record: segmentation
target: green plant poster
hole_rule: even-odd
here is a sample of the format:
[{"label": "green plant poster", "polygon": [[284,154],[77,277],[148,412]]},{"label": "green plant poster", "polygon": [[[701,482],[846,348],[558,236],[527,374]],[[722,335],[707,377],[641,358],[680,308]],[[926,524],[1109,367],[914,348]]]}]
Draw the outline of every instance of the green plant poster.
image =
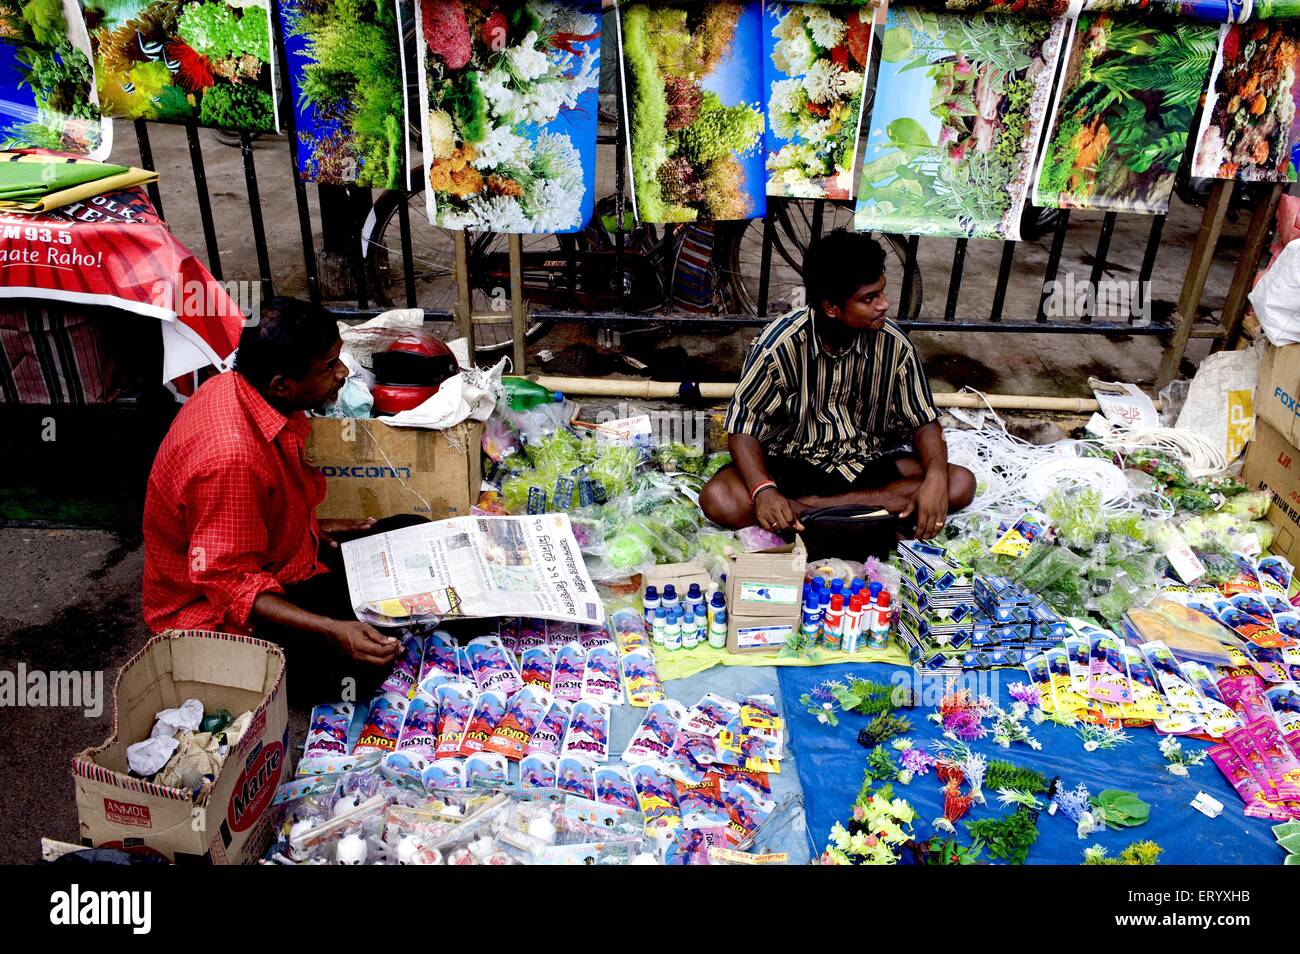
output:
[{"label": "green plant poster", "polygon": [[196,121],[201,126],[268,134],[279,130],[277,80],[269,0],[85,0],[85,12],[91,40],[100,105],[105,116],[172,122]]},{"label": "green plant poster", "polygon": [[768,1],[763,8],[765,71],[764,84],[767,90],[767,130],[765,135],[767,196],[842,199],[851,197],[866,74],[871,60],[874,8]]},{"label": "green plant poster", "polygon": [[1218,43],[1219,27],[1208,23],[1185,21],[1163,23],[1104,13],[1081,14],[1066,43],[1054,117],[1035,182],[1033,204],[1040,206],[1163,214],[1167,211],[1176,173],[1185,150],[1195,108],[1205,85]]},{"label": "green plant poster", "polygon": [[[334,185],[354,184],[384,189],[409,188],[408,157],[409,132],[402,43],[403,5],[400,0],[279,0],[290,88],[294,101],[297,170],[301,179]],[[408,3],[406,17],[414,12]]]},{"label": "green plant poster", "polygon": [[1294,182],[1297,178],[1297,161],[1300,157],[1300,124],[1297,120],[1297,100],[1300,96],[1300,76],[1296,70],[1300,49],[1300,25],[1279,21],[1260,22],[1223,27],[1200,123],[1191,172],[1193,176],[1253,181]]},{"label": "green plant poster", "polygon": [[733,220],[762,217],[766,203],[763,137],[766,125],[764,109],[763,13],[760,0],[725,2],[652,4],[636,3],[619,8],[620,53],[634,203],[638,219],[653,223]]},{"label": "green plant poster", "polygon": [[1057,59],[1069,21],[1008,15],[934,13],[909,7],[889,9],[881,39],[881,61],[863,160],[855,218],[856,229],[935,236],[1016,240],[1050,98]]},{"label": "green plant poster", "polygon": [[0,0],[0,148],[47,148],[105,159],[111,148],[112,123],[101,120],[92,66],[90,41],[78,0]]}]

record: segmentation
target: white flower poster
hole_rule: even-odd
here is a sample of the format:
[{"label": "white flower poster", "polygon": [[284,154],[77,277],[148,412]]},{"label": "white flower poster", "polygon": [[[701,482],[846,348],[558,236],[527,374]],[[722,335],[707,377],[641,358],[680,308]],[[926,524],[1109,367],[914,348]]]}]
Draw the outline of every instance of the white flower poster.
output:
[{"label": "white flower poster", "polygon": [[584,227],[592,211],[595,173],[600,36],[599,6],[587,0],[503,0],[485,3],[463,0],[416,0],[422,40],[418,45],[424,159],[429,222],[445,228],[522,234],[575,232]]},{"label": "white flower poster", "polygon": [[768,196],[848,200],[852,194],[857,140],[864,100],[864,85],[871,54],[874,6],[827,6],[769,1],[764,4],[763,27],[768,119],[765,140]]}]

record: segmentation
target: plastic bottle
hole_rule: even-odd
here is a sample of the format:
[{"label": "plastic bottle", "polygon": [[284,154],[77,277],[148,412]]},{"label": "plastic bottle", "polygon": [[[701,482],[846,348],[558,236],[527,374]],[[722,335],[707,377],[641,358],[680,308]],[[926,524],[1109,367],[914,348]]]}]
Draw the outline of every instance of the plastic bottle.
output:
[{"label": "plastic bottle", "polygon": [[842,594],[844,582],[841,578],[836,578],[831,580],[829,590],[832,596]]},{"label": "plastic bottle", "polygon": [[885,649],[888,645],[891,628],[890,623],[891,611],[890,607],[891,599],[888,591],[880,593],[877,603],[868,644],[871,649]]},{"label": "plastic bottle", "polygon": [[850,596],[855,595],[866,587],[866,581],[860,577],[854,577],[850,586]]},{"label": "plastic bottle", "polygon": [[515,411],[525,411],[553,401],[553,396],[551,391],[537,383],[521,377],[506,376],[501,379],[510,408]]},{"label": "plastic bottle", "polygon": [[662,592],[661,603],[662,607],[670,612],[681,609],[681,603],[675,588],[674,584],[666,584]]},{"label": "plastic bottle", "polygon": [[818,596],[817,638],[824,641],[824,630],[826,618],[829,611],[831,596],[828,590],[822,589]]},{"label": "plastic bottle", "polygon": [[814,640],[818,639],[820,618],[819,611],[819,600],[814,587],[807,586],[802,610],[800,634],[803,639]]},{"label": "plastic bottle", "polygon": [[681,627],[682,641],[681,648],[687,650],[693,649],[700,643],[700,630],[696,615],[689,608],[683,613]]},{"label": "plastic bottle", "polygon": [[705,600],[698,583],[691,583],[686,596],[686,602],[693,614],[698,617],[704,615],[706,610],[705,605]]},{"label": "plastic bottle", "polygon": [[667,612],[662,606],[655,611],[652,623],[652,639],[654,644],[659,645],[664,645],[665,641],[667,621]]},{"label": "plastic bottle", "polygon": [[823,626],[823,640],[827,647],[833,650],[840,648],[843,640],[844,600],[843,595],[835,592],[830,598],[828,609]]},{"label": "plastic bottle", "polygon": [[668,613],[664,634],[664,648],[670,652],[682,649],[682,638],[680,616],[678,611],[674,609]]},{"label": "plastic bottle", "polygon": [[[722,649],[726,647],[728,626],[725,605],[719,604],[713,607],[709,627],[708,642],[710,646],[716,649]],[[722,595],[716,593],[714,597]]]},{"label": "plastic bottle", "polygon": [[558,431],[569,426],[573,416],[571,405],[566,399],[564,393],[560,391],[555,391],[552,396],[552,403],[546,406],[547,415],[554,424],[554,431]]},{"label": "plastic bottle", "polygon": [[862,632],[863,614],[863,596],[859,593],[854,593],[850,599],[848,607],[845,611],[842,647],[844,651],[852,653],[857,651],[860,636]]},{"label": "plastic bottle", "polygon": [[645,590],[643,601],[644,614],[648,625],[652,621],[655,611],[661,607],[662,603],[656,586],[652,585],[648,585]]},{"label": "plastic bottle", "polygon": [[710,634],[712,631],[717,613],[721,610],[725,615],[725,596],[719,591],[712,593],[708,606],[707,618]]}]

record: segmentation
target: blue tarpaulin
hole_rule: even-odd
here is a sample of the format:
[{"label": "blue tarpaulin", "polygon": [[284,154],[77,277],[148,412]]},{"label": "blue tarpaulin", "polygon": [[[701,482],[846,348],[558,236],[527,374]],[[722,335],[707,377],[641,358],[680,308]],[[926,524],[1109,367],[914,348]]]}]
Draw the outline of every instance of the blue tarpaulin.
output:
[{"label": "blue tarpaulin", "polygon": [[[1243,803],[1216,766],[1208,760],[1181,778],[1169,773],[1157,746],[1161,736],[1149,727],[1126,730],[1132,741],[1108,750],[1087,752],[1074,729],[1048,723],[1032,727],[1032,735],[1043,745],[1039,752],[1019,743],[1006,750],[987,737],[972,744],[974,751],[1042,771],[1049,779],[1060,776],[1062,788],[1085,784],[1094,796],[1105,788],[1132,791],[1152,806],[1148,823],[1134,828],[1108,829],[1079,840],[1073,823],[1060,813],[1039,815],[1039,836],[1028,855],[1028,864],[1081,864],[1084,848],[1099,843],[1114,857],[1132,841],[1153,840],[1164,848],[1161,864],[1281,864],[1284,854],[1270,831],[1274,822],[1244,817]],[[845,680],[851,675],[885,683],[901,680],[922,692],[923,705],[906,712],[914,726],[908,735],[920,747],[942,737],[939,727],[928,719],[943,691],[939,678],[922,679],[911,670],[884,664],[846,664],[811,668],[786,667],[778,671],[791,749],[804,792],[808,829],[817,850],[823,850],[833,823],[847,821],[863,778],[867,752],[855,739],[870,717],[840,712],[838,727],[820,723],[799,704],[800,696],[828,678]],[[916,840],[928,839],[934,820],[942,815],[941,785],[933,771],[905,786],[894,783],[895,793],[914,805]],[[1008,685],[1026,680],[1009,671],[978,674],[988,681],[983,690],[1009,709]],[[1200,790],[1223,802],[1224,810],[1216,820],[1202,815],[1189,804]],[[999,806],[994,792],[986,791],[987,805],[975,805],[963,821],[1005,815],[1014,809]],[[1206,742],[1184,739],[1183,746],[1188,752],[1210,748]],[[963,845],[972,841],[963,823],[956,826]]]}]

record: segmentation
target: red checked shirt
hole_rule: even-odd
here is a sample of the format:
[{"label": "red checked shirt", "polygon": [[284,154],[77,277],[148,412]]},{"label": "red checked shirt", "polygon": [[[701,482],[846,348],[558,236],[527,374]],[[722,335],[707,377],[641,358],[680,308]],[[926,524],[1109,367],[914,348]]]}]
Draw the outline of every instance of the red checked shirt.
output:
[{"label": "red checked shirt", "polygon": [[253,602],[259,594],[283,592],[284,586],[326,571],[317,559],[319,531],[314,511],[325,495],[325,478],[304,458],[309,422],[302,412],[287,417],[272,407],[239,372],[229,372],[206,381],[179,412],[156,457],[149,480],[143,523],[144,545],[143,614],[153,632],[176,628],[248,633]]}]

